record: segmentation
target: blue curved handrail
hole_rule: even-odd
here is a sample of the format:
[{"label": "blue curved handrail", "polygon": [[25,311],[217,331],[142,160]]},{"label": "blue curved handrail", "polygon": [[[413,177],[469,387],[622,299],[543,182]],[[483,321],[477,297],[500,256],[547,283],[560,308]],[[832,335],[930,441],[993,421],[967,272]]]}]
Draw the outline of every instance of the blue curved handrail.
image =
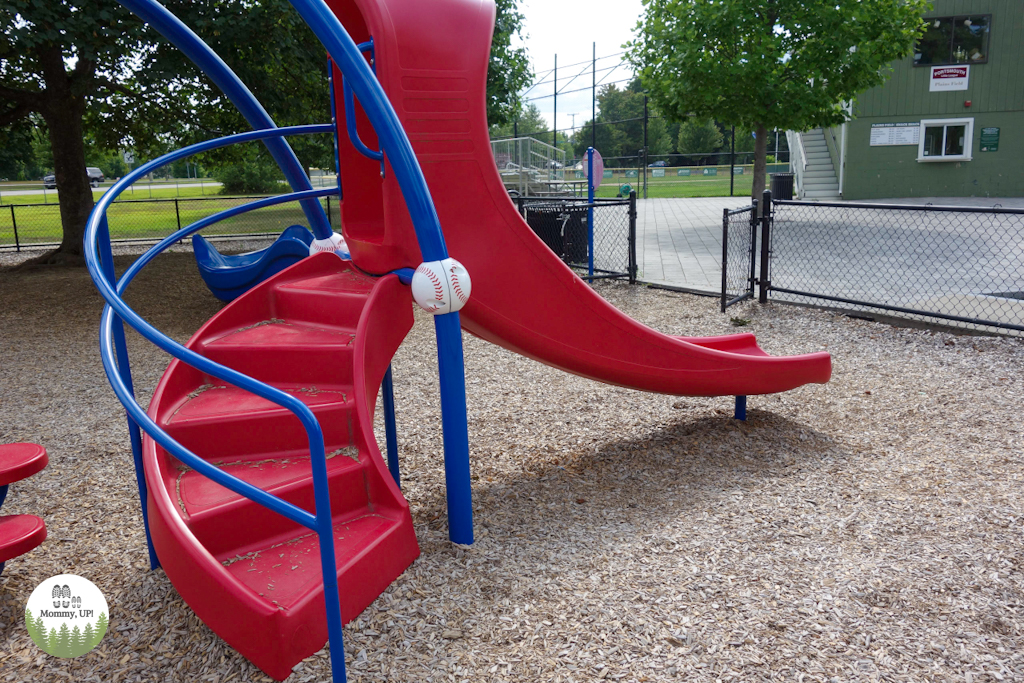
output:
[{"label": "blue curved handrail", "polygon": [[[85,241],[86,260],[91,276],[107,303],[101,321],[101,357],[112,387],[127,411],[140,493],[145,491],[139,426],[144,426],[158,444],[205,476],[315,531],[323,542],[319,543],[331,661],[335,681],[346,680],[339,595],[323,435],[313,413],[296,398],[200,356],[155,330],[119,297],[144,264],[130,270],[131,277],[116,286],[106,213],[113,200],[137,179],[163,165],[191,154],[240,142],[269,139],[305,133],[337,133],[336,126],[299,126],[283,129],[257,130],[203,143],[171,153],[142,166],[126,176],[101,197],[87,223]],[[135,400],[122,322],[126,322],[161,349],[204,372],[281,405],[299,417],[309,438],[316,513],[311,515],[204,462],[160,430]],[[449,258],[440,222],[415,153],[393,107],[353,40],[323,0],[290,0],[325,47],[354,92],[377,133],[381,149],[391,166],[411,217],[423,261],[440,261]],[[464,544],[473,543],[472,512],[463,351],[459,313],[434,316],[438,352],[450,540]],[[143,516],[153,567],[158,562],[152,550],[146,507],[143,501]],[[185,39],[191,49],[204,43],[185,27]],[[121,0],[126,4],[136,2],[165,11],[152,0]],[[163,240],[147,259],[146,264],[172,240]]]},{"label": "blue curved handrail", "polygon": [[344,77],[342,81],[346,120],[346,129],[351,142],[358,152],[364,156],[377,161],[383,161],[384,156],[382,152],[369,149],[360,138],[356,126],[355,116],[354,95],[352,89]]},{"label": "blue curved handrail", "polygon": [[398,183],[410,214],[424,261],[445,260],[448,256],[438,216],[417,158],[395,111],[358,47],[340,22],[323,0],[289,0],[316,35],[349,83],[378,134],[378,140]]},{"label": "blue curved handrail", "polygon": [[[179,49],[203,71],[236,107],[249,124],[255,129],[277,128],[272,118],[244,84],[219,56],[183,22],[155,0],[118,0],[122,5],[148,23]],[[278,138],[266,140],[266,147],[280,168],[293,191],[310,190],[312,186],[299,160],[287,142]],[[304,201],[301,206],[315,236],[320,239],[329,238],[333,231],[322,206],[316,201]]]},{"label": "blue curved handrail", "polygon": [[[369,149],[361,139],[356,128],[354,98],[351,88],[343,77],[342,81],[347,133],[350,141],[359,153],[368,158],[381,162],[381,176],[384,177],[383,152]],[[375,62],[373,37],[356,47],[362,52],[370,52],[371,69],[375,75]]]},{"label": "blue curved handrail", "polygon": [[[91,277],[106,302],[101,320],[101,358],[111,386],[127,412],[144,521],[152,566],[158,566],[149,531],[145,477],[141,459],[141,427],[165,450],[196,471],[223,486],[262,505],[315,532],[320,540],[321,560],[329,638],[332,644],[331,661],[336,680],[346,680],[339,594],[324,438],[318,421],[308,406],[294,396],[203,357],[156,330],[124,302],[120,295],[143,266],[177,240],[172,236],[152,247],[121,279],[116,288],[106,211],[117,196],[143,175],[191,154],[240,142],[308,133],[332,132],[333,126],[314,125],[247,132],[177,150],[141,166],[117,182],[97,203],[87,223],[84,244],[87,264]],[[213,466],[187,449],[168,435],[148,416],[135,399],[123,328],[124,321],[162,350],[203,372],[239,387],[285,408],[297,416],[306,431],[310,450],[315,507],[315,515]],[[318,202],[317,197],[335,193],[331,190],[312,190],[262,200],[226,210],[190,225],[176,233],[195,232],[217,220],[260,208],[298,199]]]}]

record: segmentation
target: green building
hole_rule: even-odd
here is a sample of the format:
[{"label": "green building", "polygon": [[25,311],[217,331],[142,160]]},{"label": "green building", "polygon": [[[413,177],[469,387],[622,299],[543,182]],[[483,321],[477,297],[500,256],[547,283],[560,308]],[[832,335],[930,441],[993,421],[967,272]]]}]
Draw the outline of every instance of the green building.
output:
[{"label": "green building", "polygon": [[910,57],[893,64],[892,76],[885,84],[865,92],[852,103],[853,120],[844,126],[789,135],[799,197],[817,200],[916,197],[1024,197],[1024,2],[1020,0],[933,0],[933,10],[925,16],[929,26]]}]

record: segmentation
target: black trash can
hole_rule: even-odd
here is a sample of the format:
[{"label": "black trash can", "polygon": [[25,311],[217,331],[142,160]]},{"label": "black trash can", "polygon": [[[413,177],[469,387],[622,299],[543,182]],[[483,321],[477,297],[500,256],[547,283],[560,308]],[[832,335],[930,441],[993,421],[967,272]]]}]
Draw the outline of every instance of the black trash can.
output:
[{"label": "black trash can", "polygon": [[794,191],[794,173],[770,173],[772,198],[779,200],[792,200]]},{"label": "black trash can", "polygon": [[548,205],[526,205],[525,217],[528,224],[535,233],[553,252],[561,257],[564,249],[561,221],[558,220],[559,207]]},{"label": "black trash can", "polygon": [[555,202],[547,204],[526,205],[526,222],[547,246],[567,264],[586,264],[588,259],[587,208],[576,205]]}]

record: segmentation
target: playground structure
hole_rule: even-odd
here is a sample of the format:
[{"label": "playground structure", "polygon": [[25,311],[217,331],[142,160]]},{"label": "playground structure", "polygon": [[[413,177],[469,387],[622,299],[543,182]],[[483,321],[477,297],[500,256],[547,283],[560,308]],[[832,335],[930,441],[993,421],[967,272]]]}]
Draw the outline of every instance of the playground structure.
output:
[{"label": "playground structure", "polygon": [[[389,362],[410,328],[416,278],[449,274],[435,283],[446,304],[435,310],[450,540],[472,544],[473,532],[461,328],[507,349],[572,373],[625,387],[684,396],[736,396],[739,414],[748,395],[780,392],[831,377],[829,354],[773,358],[764,353],[750,334],[707,338],[670,337],[643,326],[614,309],[565,266],[525,224],[507,194],[489,145],[485,112],[485,81],[494,16],[494,5],[468,0],[292,0],[332,57],[332,95],[344,78],[333,124],[278,129],[241,83],[197,36],[153,0],[121,1],[176,44],[211,76],[257,130],[181,149],[140,167],[116,184],[98,203],[87,227],[86,248],[90,274],[107,303],[101,323],[101,355],[109,380],[127,412],[152,567],[162,566],[182,597],[214,631],[268,674],[280,680],[328,639],[335,680],[345,678],[341,628],[379,595],[419,554],[408,506],[401,493]],[[339,190],[313,190],[284,139],[289,135],[334,133],[345,198],[340,212],[350,260],[318,252],[258,283],[251,267],[265,256],[220,262],[224,276],[239,275],[237,288],[246,290],[202,327],[184,347],[154,329],[124,302],[122,294],[142,268],[167,247],[221,219],[289,201],[301,201],[313,235],[311,252],[337,245],[317,199]],[[114,199],[145,173],[197,152],[249,141],[265,141],[296,192],[218,213],[177,231],[148,251],[116,281],[105,214]],[[174,357],[145,412],[135,400],[122,323]],[[386,465],[371,431],[378,392],[382,395],[387,436]],[[460,297],[448,247],[474,279]]]},{"label": "playground structure", "polygon": [[[16,515],[0,516],[0,572],[1,574],[7,561],[24,554],[38,546],[45,540],[47,535],[44,521],[36,515]],[[0,508],[5,501],[11,484],[25,479],[44,469],[48,463],[47,451],[39,445],[28,443],[0,444]]]}]

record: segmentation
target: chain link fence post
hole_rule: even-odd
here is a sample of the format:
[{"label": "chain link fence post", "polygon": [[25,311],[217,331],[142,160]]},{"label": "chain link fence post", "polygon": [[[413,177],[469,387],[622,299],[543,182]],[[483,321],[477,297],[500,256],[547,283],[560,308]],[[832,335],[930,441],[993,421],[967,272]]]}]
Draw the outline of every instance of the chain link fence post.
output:
[{"label": "chain link fence post", "polygon": [[629,192],[629,254],[628,256],[629,284],[636,284],[637,280],[637,265],[636,242],[637,216],[636,190]]},{"label": "chain link fence post", "polygon": [[729,224],[729,208],[723,208],[722,229],[722,262],[721,266],[722,272],[722,276],[720,304],[720,313],[726,313],[728,294],[727,295],[728,282],[728,242],[729,236],[728,232]]},{"label": "chain link fence post", "polygon": [[17,226],[15,207],[12,203],[10,206],[12,225],[16,248],[16,252],[20,252],[20,244]]},{"label": "chain link fence post", "polygon": [[768,303],[768,294],[770,287],[769,270],[772,205],[772,196],[769,188],[763,191],[761,206],[762,213],[761,217],[762,225],[759,288],[759,303],[764,304]]}]

